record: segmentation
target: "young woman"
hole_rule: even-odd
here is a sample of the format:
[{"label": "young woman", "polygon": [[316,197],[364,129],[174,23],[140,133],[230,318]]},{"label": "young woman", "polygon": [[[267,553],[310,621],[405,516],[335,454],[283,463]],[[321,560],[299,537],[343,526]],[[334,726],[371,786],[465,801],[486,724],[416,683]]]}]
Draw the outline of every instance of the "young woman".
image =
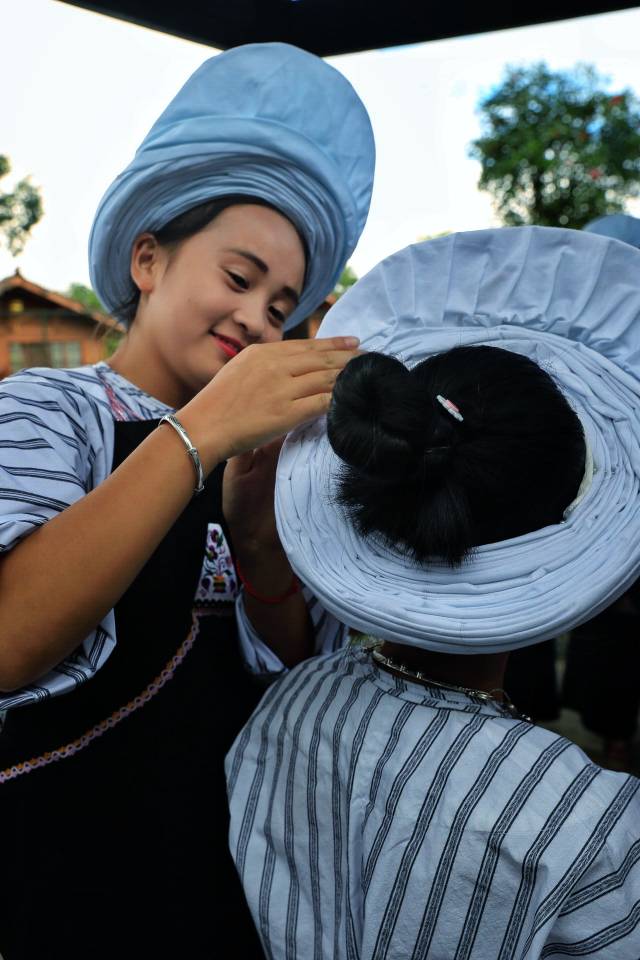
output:
[{"label": "young woman", "polygon": [[304,315],[330,290],[366,220],[373,167],[373,143],[367,113],[347,81],[320,60],[285,44],[237,48],[209,61],[192,77],[151,130],[130,165],[108,190],[96,215],[90,247],[93,282],[104,303],[129,324],[129,334],[110,362],[75,370],[28,370],[0,384],[1,511],[0,616],[0,706],[8,712],[0,738],[0,806],[4,826],[0,894],[0,951],[5,960],[22,958],[167,957],[261,956],[228,852],[223,756],[262,692],[253,674],[279,670],[341,641],[342,629],[299,587],[277,539],[272,507],[275,442],[284,432],[326,410],[335,376],[354,354],[355,338],[281,342],[284,327]]},{"label": "young woman", "polygon": [[327,420],[296,430],[286,442],[278,469],[276,510],[282,542],[292,563],[333,613],[379,641],[305,662],[274,684],[235,743],[227,759],[232,852],[268,957],[526,960],[572,956],[635,960],[640,952],[640,781],[596,767],[575,745],[528,722],[501,689],[508,652],[555,635],[591,616],[625,590],[640,568],[640,430],[637,421],[640,381],[635,329],[640,315],[640,284],[628,281],[640,257],[631,247],[572,231],[522,228],[457,235],[412,247],[381,263],[328,314],[322,334],[349,322],[371,352],[352,360],[338,379]]}]

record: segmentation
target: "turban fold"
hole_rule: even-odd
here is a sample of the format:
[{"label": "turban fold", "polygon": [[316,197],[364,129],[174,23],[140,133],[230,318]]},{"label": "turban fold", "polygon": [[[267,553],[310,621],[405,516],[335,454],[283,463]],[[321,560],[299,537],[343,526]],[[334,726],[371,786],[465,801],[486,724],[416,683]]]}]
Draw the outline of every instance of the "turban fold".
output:
[{"label": "turban fold", "polygon": [[278,464],[276,513],[280,537],[295,571],[332,613],[352,627],[384,639],[449,653],[488,653],[514,649],[553,637],[594,616],[621,595],[640,574],[640,251],[619,242],[583,232],[551,228],[521,227],[459,234],[411,246],[383,261],[358,283],[327,313],[319,335],[353,334],[360,336],[363,349],[396,355],[409,365],[458,345],[487,344],[527,355],[550,373],[580,417],[593,457],[594,475],[587,491],[562,522],[510,540],[482,546],[457,570],[435,561],[421,568],[392,546],[358,534],[334,499],[341,464],[328,443],[324,419],[296,430],[287,439]]},{"label": "turban fold", "polygon": [[640,219],[626,214],[612,214],[595,219],[584,227],[585,231],[619,240],[640,248]]},{"label": "turban fold", "polygon": [[129,273],[132,244],[141,232],[158,230],[192,207],[218,197],[241,194],[267,201],[290,219],[306,240],[309,255],[305,288],[299,306],[286,324],[293,327],[314,309],[333,288],[364,227],[371,198],[375,156],[373,136],[367,111],[347,79],[323,60],[285,43],[243,45],[207,60],[185,84],[152,127],[129,165],[107,190],[97,210],[89,241],[91,283],[106,308],[114,313],[137,292]]}]

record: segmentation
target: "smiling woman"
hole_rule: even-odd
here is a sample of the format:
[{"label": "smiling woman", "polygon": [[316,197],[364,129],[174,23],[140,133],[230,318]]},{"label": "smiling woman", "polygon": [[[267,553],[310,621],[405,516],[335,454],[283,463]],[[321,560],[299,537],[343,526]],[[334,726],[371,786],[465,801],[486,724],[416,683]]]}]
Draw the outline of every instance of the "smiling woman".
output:
[{"label": "smiling woman", "polygon": [[13,828],[5,839],[0,887],[0,948],[5,960],[99,956],[209,957],[223,955],[217,937],[232,929],[237,955],[249,959],[262,954],[228,853],[223,757],[260,695],[264,681],[315,652],[340,646],[345,631],[295,578],[278,539],[273,512],[273,481],[280,436],[327,410],[335,378],[355,353],[355,337],[281,342],[285,327],[293,325],[329,293],[366,221],[373,176],[373,141],[366,111],[346,79],[322,61],[284,44],[237,48],[205,63],[178,93],[99,205],[90,240],[91,279],[104,304],[128,323],[129,333],[109,364],[66,370],[26,370],[0,384],[0,550],[0,709],[9,711],[0,738],[0,814]]},{"label": "smiling woman", "polygon": [[215,210],[208,224],[176,243],[146,232],[136,239],[133,247],[131,270],[138,292],[138,304],[130,333],[109,363],[114,369],[172,407],[180,407],[207,384],[230,358],[252,343],[269,343],[281,340],[284,324],[299,302],[305,276],[305,254],[299,235],[291,222],[272,208],[238,198]]}]

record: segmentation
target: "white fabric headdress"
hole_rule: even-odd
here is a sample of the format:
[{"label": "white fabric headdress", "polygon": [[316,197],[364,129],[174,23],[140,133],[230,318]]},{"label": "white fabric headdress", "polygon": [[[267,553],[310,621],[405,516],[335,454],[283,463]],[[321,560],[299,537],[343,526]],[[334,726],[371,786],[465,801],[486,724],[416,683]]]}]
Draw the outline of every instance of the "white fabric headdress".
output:
[{"label": "white fabric headdress", "polygon": [[616,241],[581,232],[550,228],[526,227],[459,234],[408,247],[384,261],[356,284],[326,316],[319,335],[354,334],[360,336],[363,349],[395,354],[412,366],[427,356],[463,344],[489,344],[522,353],[537,361],[553,376],[580,416],[593,457],[593,481],[563,522],[512,540],[481,546],[470,560],[457,570],[438,564],[417,568],[400,552],[357,533],[333,499],[340,462],[327,442],[324,419],[292,433],[286,441],[278,466],[276,512],[281,539],[296,572],[333,614],[361,631],[390,640],[450,653],[498,652],[553,638],[592,617],[623,593],[640,573],[640,251]]}]

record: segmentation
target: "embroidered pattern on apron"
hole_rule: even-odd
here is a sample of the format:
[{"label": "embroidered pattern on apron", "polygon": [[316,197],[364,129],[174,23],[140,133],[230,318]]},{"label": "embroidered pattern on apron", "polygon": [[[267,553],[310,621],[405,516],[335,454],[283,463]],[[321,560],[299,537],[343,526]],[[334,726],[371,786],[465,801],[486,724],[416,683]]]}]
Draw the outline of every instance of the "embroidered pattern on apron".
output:
[{"label": "embroidered pattern on apron", "polygon": [[209,522],[204,557],[199,581],[194,600],[194,608],[198,614],[220,614],[229,615],[239,591],[238,579],[229,547],[220,524]]}]

